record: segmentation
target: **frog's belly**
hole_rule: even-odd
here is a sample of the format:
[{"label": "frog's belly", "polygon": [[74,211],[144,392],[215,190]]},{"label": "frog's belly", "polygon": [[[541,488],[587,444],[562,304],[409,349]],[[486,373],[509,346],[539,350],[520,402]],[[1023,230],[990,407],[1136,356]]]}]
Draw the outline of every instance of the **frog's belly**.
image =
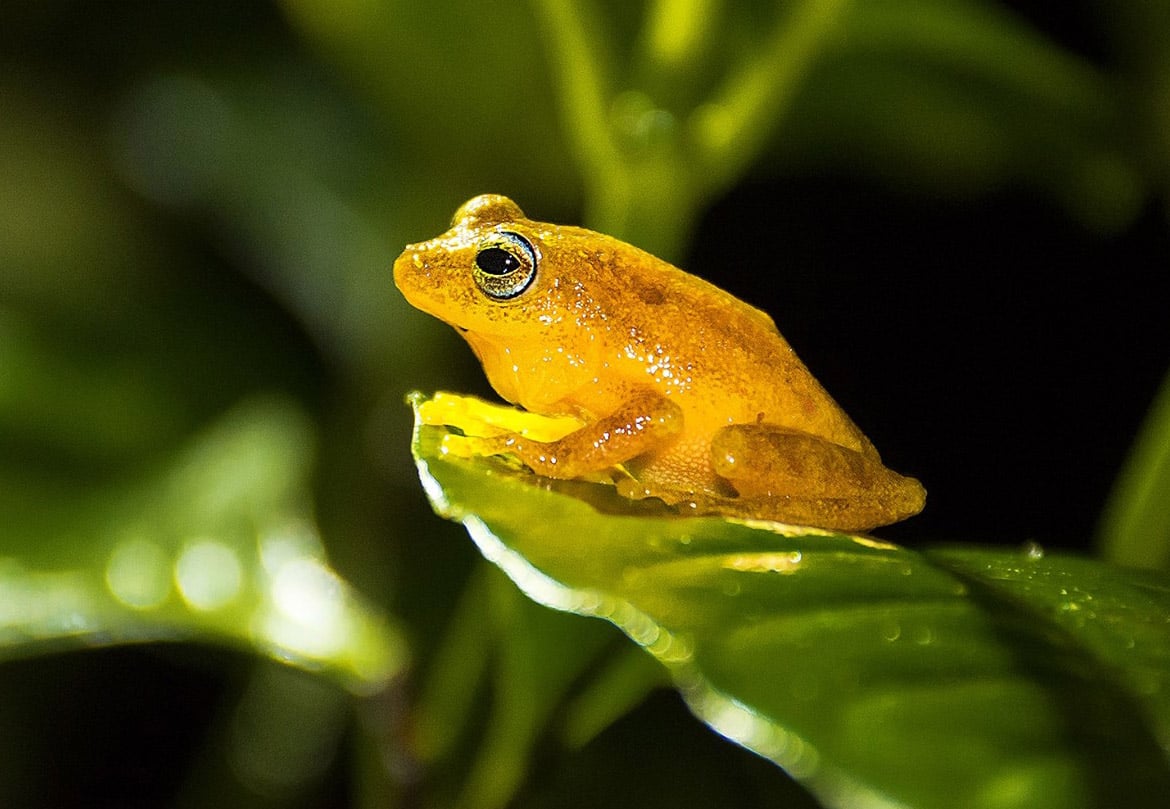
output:
[{"label": "frog's belly", "polygon": [[645,494],[658,497],[670,503],[675,503],[695,495],[722,496],[734,496],[734,489],[714,472],[710,458],[711,437],[706,435],[691,439],[681,439],[667,447],[634,459],[626,464],[628,470],[645,490]]}]

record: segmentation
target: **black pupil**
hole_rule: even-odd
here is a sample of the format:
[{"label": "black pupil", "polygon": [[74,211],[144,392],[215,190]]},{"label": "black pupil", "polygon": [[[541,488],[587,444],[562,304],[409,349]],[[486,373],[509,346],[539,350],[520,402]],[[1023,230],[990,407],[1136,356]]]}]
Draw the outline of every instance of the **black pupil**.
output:
[{"label": "black pupil", "polygon": [[497,247],[489,247],[479,251],[476,258],[476,263],[480,270],[488,274],[498,276],[506,275],[519,269],[520,263],[517,258],[503,248]]}]

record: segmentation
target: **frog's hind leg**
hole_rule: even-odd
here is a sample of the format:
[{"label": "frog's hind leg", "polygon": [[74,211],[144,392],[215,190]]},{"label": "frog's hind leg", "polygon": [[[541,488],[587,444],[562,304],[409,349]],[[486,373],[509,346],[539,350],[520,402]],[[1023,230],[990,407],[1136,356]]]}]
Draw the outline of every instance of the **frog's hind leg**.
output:
[{"label": "frog's hind leg", "polygon": [[724,510],[730,513],[841,530],[862,531],[901,520],[922,510],[926,494],[919,481],[899,475],[883,465],[875,454],[864,454],[812,435],[769,424],[735,424],[721,429],[712,440],[711,459],[715,472],[733,487],[739,496]]}]

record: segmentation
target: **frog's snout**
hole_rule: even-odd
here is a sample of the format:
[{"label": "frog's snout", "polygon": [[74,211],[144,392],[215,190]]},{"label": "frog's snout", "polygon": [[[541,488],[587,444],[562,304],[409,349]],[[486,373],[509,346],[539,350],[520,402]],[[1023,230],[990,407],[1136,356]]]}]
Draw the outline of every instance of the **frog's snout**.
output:
[{"label": "frog's snout", "polygon": [[421,254],[417,249],[417,245],[408,245],[394,262],[392,273],[395,286],[410,300],[410,291],[417,287],[417,282],[413,280],[421,273],[425,273],[425,263]]},{"label": "frog's snout", "polygon": [[407,245],[407,246],[394,262],[393,273],[396,283],[410,273],[425,271],[425,261],[419,249],[420,245]]},{"label": "frog's snout", "polygon": [[395,261],[392,272],[394,283],[403,296],[413,307],[447,320],[439,314],[443,309],[446,295],[443,289],[443,270],[442,261],[436,264],[428,257],[432,255],[426,242],[415,245],[408,245]]}]

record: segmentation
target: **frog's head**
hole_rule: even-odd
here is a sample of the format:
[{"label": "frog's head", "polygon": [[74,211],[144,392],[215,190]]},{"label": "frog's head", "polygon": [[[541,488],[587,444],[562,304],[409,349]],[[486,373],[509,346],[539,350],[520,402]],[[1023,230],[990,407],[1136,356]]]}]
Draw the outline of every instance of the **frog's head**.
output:
[{"label": "frog's head", "polygon": [[532,338],[534,324],[549,324],[554,313],[563,309],[560,273],[546,272],[546,266],[559,262],[546,256],[546,252],[560,253],[564,249],[562,231],[574,230],[530,221],[513,201],[501,195],[480,195],[468,201],[455,212],[450,230],[434,239],[408,246],[394,264],[394,281],[409,303],[457,328],[461,333],[502,338]]}]

